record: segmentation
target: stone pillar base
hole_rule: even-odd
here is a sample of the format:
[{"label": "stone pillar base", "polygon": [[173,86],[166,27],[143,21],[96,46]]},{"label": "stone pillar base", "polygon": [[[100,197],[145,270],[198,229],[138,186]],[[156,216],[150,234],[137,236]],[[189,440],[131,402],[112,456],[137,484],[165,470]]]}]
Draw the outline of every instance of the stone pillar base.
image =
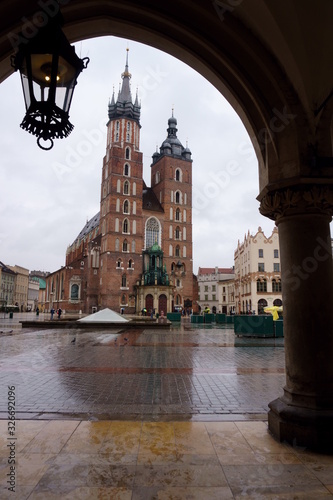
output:
[{"label": "stone pillar base", "polygon": [[268,427],[273,436],[281,442],[285,441],[294,446],[307,448],[319,452],[323,452],[333,454],[333,410],[317,410],[291,405],[283,401],[283,398],[278,398],[269,404],[270,410],[268,414]]}]

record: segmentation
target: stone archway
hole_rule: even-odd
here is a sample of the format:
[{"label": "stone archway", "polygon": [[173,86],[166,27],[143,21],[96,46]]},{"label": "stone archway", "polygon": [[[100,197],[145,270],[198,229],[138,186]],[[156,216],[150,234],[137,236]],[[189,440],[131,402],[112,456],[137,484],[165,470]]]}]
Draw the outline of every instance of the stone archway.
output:
[{"label": "stone archway", "polygon": [[[332,56],[333,46],[331,24],[333,4],[330,0],[322,0],[313,22],[314,10],[311,2],[290,1],[286,10],[284,3],[267,0],[253,0],[233,2],[179,0],[176,10],[163,1],[109,0],[59,0],[65,20],[64,30],[71,41],[110,34],[140,41],[170,53],[196,69],[224,95],[241,118],[250,136],[258,159],[260,212],[275,221],[279,227],[284,307],[284,327],[287,373],[284,395],[270,404],[269,428],[278,438],[298,445],[333,450],[333,341],[332,337],[333,325],[333,275],[329,225],[333,211],[332,132],[333,103],[331,85],[333,78]],[[46,2],[14,0],[0,4],[0,81],[11,73],[10,59],[20,31],[28,37],[32,37],[42,16],[51,16],[58,4],[53,0]],[[302,315],[296,314],[314,288],[317,293]],[[321,343],[317,342],[319,330]]]}]

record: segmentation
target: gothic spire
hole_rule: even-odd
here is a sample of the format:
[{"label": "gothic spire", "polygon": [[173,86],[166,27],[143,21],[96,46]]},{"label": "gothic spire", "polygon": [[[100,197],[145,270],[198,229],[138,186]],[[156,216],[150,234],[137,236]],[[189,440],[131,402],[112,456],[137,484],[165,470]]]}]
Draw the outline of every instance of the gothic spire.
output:
[{"label": "gothic spire", "polygon": [[138,95],[136,95],[135,103],[133,105],[130,85],[131,73],[129,72],[128,55],[129,49],[127,48],[126,58],[125,69],[121,76],[122,78],[122,83],[119,89],[118,97],[116,102],[114,102],[114,94],[112,100],[110,105],[109,103],[109,111],[108,115],[110,120],[116,118],[126,117],[131,118],[135,120],[139,123],[140,119],[140,105],[138,101]]}]

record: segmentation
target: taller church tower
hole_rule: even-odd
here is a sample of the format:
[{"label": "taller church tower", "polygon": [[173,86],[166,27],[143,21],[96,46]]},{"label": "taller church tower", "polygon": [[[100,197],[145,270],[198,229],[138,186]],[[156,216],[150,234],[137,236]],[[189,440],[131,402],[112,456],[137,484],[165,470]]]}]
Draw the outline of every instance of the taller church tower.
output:
[{"label": "taller church tower", "polygon": [[126,312],[134,312],[135,306],[134,286],[138,275],[142,270],[143,229],[142,220],[143,171],[142,154],[139,149],[140,145],[140,106],[137,95],[133,105],[130,84],[131,75],[128,66],[128,51],[127,53],[125,70],[122,74],[122,85],[116,101],[114,94],[108,108],[107,139],[106,154],[103,160],[101,192],[100,217],[101,251],[99,308],[108,307],[118,311],[120,306],[126,308]]}]

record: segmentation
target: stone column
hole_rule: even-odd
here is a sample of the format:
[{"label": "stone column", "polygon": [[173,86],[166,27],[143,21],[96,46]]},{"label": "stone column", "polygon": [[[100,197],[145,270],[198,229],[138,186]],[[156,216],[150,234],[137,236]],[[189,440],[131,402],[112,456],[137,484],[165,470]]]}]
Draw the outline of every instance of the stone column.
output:
[{"label": "stone column", "polygon": [[281,441],[286,441],[296,446],[308,447],[320,451],[333,452],[333,272],[330,230],[329,225],[333,211],[333,188],[306,186],[267,194],[261,202],[260,212],[276,221],[279,232],[285,347],[286,369],[286,383],[283,395],[269,404],[270,410],[268,416],[269,428],[273,435]]}]

